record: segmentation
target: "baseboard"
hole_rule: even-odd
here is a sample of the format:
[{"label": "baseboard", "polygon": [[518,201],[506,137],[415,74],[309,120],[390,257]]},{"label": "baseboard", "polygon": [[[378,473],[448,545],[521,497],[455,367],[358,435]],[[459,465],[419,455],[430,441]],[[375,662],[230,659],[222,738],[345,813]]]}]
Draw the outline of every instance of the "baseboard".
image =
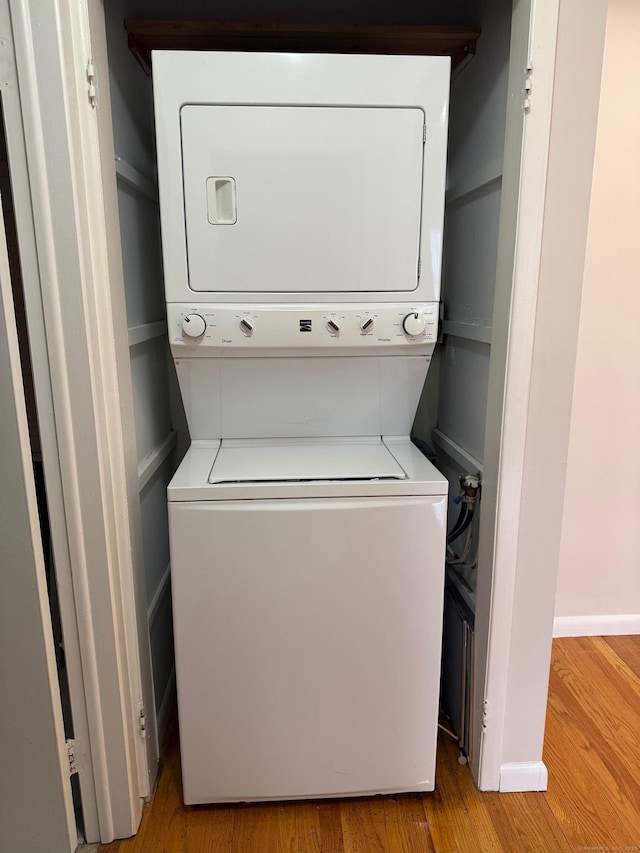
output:
[{"label": "baseboard", "polygon": [[547,789],[548,775],[546,765],[541,761],[535,762],[518,762],[506,763],[501,766],[499,792],[514,792],[543,791]]},{"label": "baseboard", "polygon": [[595,615],[558,617],[554,618],[553,637],[603,636],[624,635],[633,635],[640,634],[640,614],[619,614],[617,615]]}]

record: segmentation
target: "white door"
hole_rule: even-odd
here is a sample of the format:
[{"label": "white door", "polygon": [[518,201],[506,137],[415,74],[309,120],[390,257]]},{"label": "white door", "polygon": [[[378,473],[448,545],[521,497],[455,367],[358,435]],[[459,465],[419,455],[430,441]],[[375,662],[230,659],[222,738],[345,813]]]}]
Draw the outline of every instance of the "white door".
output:
[{"label": "white door", "polygon": [[0,705],[0,849],[8,851],[28,850],[32,853],[65,853],[76,848],[76,833],[55,658],[30,447],[3,219],[0,208],[0,437],[0,562],[2,573],[2,593],[0,597],[0,684],[3,690]]},{"label": "white door", "polygon": [[192,291],[245,292],[298,292],[413,291],[417,288],[422,189],[424,112],[418,108],[390,108],[235,106],[186,105],[181,109],[181,127],[189,281]]}]

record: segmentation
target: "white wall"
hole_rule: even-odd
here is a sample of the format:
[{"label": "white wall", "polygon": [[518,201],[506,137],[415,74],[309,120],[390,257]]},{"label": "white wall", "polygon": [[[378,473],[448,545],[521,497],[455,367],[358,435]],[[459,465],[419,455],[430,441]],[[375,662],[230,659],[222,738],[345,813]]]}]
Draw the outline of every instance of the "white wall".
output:
[{"label": "white wall", "polygon": [[637,81],[640,77],[640,60],[635,41],[640,29],[640,4],[635,0],[609,0],[604,62],[578,344],[556,604],[555,634],[640,633],[640,335],[634,321],[640,314],[640,255],[637,248],[640,229],[640,104],[637,97]]}]

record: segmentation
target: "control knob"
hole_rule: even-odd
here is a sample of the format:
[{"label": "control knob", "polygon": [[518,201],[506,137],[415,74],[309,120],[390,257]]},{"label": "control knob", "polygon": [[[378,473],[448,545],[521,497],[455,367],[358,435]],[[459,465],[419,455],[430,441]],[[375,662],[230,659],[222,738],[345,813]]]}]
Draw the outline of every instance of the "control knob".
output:
[{"label": "control knob", "polygon": [[239,324],[242,331],[245,335],[251,335],[253,331],[254,327],[253,323],[246,317],[242,317]]},{"label": "control knob", "polygon": [[206,329],[206,323],[203,317],[196,313],[192,313],[185,316],[182,323],[182,330],[185,336],[195,339],[202,336]]},{"label": "control knob", "polygon": [[340,326],[338,322],[331,318],[327,322],[327,327],[329,331],[333,334],[338,334],[340,330]]},{"label": "control knob", "polygon": [[413,312],[407,315],[406,315],[403,321],[403,328],[406,334],[412,336],[416,336],[424,334],[426,327],[426,320],[424,314],[417,312]]},{"label": "control knob", "polygon": [[374,324],[374,318],[370,317],[364,317],[360,322],[360,328],[362,332],[366,333],[372,331]]}]

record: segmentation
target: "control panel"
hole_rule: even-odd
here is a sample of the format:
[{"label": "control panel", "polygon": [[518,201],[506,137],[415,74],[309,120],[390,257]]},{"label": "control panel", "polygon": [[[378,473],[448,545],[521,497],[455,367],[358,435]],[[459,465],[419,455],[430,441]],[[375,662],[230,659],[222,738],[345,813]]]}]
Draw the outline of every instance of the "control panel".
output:
[{"label": "control panel", "polygon": [[365,308],[349,305],[247,305],[178,304],[170,302],[167,306],[169,339],[172,346],[257,349],[342,348],[381,348],[435,344],[438,332],[438,303],[408,304],[368,304]]}]

